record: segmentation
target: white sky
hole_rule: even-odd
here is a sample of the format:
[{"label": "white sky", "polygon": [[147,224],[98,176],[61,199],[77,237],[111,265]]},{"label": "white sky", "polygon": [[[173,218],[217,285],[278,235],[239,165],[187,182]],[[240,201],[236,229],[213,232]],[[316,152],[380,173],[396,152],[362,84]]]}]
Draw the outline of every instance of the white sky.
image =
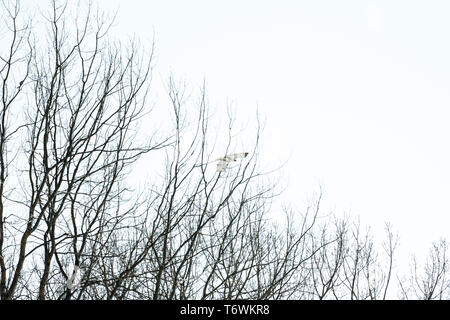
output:
[{"label": "white sky", "polygon": [[400,234],[402,250],[410,250],[420,254],[442,235],[450,240],[450,155],[449,148],[450,126],[450,1],[391,1],[324,1],[320,0],[296,1],[229,0],[225,1],[201,0],[178,1],[100,0],[104,9],[119,8],[115,33],[126,35],[137,34],[141,39],[151,40],[155,34],[157,60],[155,81],[160,81],[171,72],[195,84],[200,84],[204,76],[207,80],[209,97],[225,106],[226,101],[232,101],[241,115],[247,117],[252,115],[257,105],[267,119],[264,144],[268,163],[275,165],[290,158],[283,170],[289,184],[283,197],[302,210],[309,196],[323,186],[326,200],[325,211],[332,210],[336,213],[359,215],[363,223],[370,225],[376,230],[381,230],[385,221],[390,221]]}]

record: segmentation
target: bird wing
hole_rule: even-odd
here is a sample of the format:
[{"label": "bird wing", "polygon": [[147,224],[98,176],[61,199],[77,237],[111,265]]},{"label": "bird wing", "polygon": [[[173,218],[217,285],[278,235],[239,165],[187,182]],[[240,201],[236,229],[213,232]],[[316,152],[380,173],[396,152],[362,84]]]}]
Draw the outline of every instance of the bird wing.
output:
[{"label": "bird wing", "polygon": [[219,161],[217,163],[217,172],[221,172],[225,170],[230,162],[235,161],[239,158],[243,158],[247,156],[248,154],[248,152],[244,152],[242,153],[236,153],[229,155],[227,155],[224,157],[216,159],[215,161]]},{"label": "bird wing", "polygon": [[241,153],[236,153],[231,155],[231,156],[233,159],[233,161],[239,158],[245,158],[248,154],[248,152],[245,152]]},{"label": "bird wing", "polygon": [[227,155],[224,157],[216,159],[216,161],[220,161],[229,162],[235,161],[239,158],[245,158],[248,154],[248,152],[245,152],[241,153],[236,153],[228,155]]}]

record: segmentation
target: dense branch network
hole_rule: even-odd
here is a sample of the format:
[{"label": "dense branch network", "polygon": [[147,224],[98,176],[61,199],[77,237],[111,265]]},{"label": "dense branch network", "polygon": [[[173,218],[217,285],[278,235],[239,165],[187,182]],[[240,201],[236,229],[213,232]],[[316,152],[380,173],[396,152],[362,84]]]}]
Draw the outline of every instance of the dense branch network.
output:
[{"label": "dense branch network", "polygon": [[[22,18],[19,1],[2,3],[2,16],[7,27],[2,41],[0,62],[0,299],[387,299],[390,295],[398,241],[390,226],[386,226],[386,239],[380,251],[371,236],[356,223],[321,213],[321,192],[305,211],[274,207],[272,201],[278,193],[277,181],[259,167],[261,125],[258,119],[244,150],[234,134],[234,117],[226,119],[228,131],[217,133],[207,100],[205,87],[201,88],[197,100],[190,99],[184,87],[170,77],[167,85],[168,117],[158,120],[168,129],[164,136],[143,136],[137,129],[140,122],[152,116],[149,101],[153,48],[148,52],[134,40],[126,44],[110,40],[112,22],[89,6],[85,11],[67,2],[51,1],[45,17],[45,33],[31,32],[38,28]],[[442,241],[434,245],[422,272],[416,260],[410,277],[397,277],[401,298],[449,299],[447,244]],[[127,181],[134,164],[143,158],[149,162],[149,183],[142,189],[132,189]],[[277,221],[269,218],[277,210]]]}]

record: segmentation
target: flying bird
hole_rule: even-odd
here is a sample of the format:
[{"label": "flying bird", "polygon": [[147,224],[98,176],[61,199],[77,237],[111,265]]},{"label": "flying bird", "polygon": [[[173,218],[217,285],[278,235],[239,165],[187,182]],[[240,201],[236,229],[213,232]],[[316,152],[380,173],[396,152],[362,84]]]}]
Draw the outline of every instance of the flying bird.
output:
[{"label": "flying bird", "polygon": [[225,170],[228,166],[229,163],[236,161],[240,158],[245,158],[248,154],[248,152],[244,152],[242,153],[236,153],[228,155],[227,155],[224,157],[216,159],[215,161],[218,161],[217,166],[217,172],[221,172]]}]

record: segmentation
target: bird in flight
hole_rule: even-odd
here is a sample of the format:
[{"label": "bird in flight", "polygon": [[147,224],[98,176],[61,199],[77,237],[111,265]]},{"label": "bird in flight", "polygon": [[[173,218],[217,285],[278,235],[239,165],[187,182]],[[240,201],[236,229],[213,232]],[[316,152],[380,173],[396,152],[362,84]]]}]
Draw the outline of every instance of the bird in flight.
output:
[{"label": "bird in flight", "polygon": [[242,153],[236,153],[228,155],[227,155],[224,157],[216,159],[215,161],[219,161],[217,163],[217,172],[221,172],[225,170],[228,166],[229,163],[236,161],[240,158],[245,158],[248,154],[248,152],[244,152]]}]

